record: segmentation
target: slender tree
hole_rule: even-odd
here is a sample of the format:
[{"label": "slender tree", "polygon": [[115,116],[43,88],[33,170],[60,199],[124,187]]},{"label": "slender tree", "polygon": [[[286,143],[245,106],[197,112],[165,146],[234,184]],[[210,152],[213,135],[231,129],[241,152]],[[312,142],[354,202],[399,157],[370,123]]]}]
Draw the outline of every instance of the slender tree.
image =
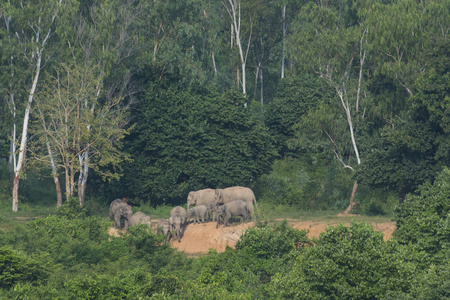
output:
[{"label": "slender tree", "polygon": [[[15,138],[15,131],[12,132],[12,138],[19,146],[18,151],[13,153],[14,157],[14,173],[12,211],[18,211],[18,201],[19,184],[25,161],[25,154],[27,146],[27,139],[31,109],[38,86],[42,67],[45,61],[45,55],[51,39],[57,27],[59,18],[66,6],[70,6],[72,2],[59,0],[41,1],[30,1],[10,1],[3,6],[5,17],[8,21],[9,31],[13,37],[9,41],[15,44],[20,55],[17,59],[23,62],[30,72],[26,81],[27,98],[23,115],[22,124],[22,129],[20,140]],[[16,103],[15,93],[11,92],[10,102],[13,111],[15,111]],[[11,64],[16,62],[11,58]]]},{"label": "slender tree", "polygon": [[[307,67],[307,70],[311,71],[324,78],[334,87],[337,97],[339,108],[343,113],[346,121],[352,151],[345,151],[342,146],[347,144],[337,141],[345,137],[341,136],[335,137],[325,126],[321,126],[329,140],[336,158],[340,161],[344,168],[354,170],[353,164],[362,164],[356,134],[355,120],[363,121],[365,110],[360,108],[362,95],[361,91],[364,86],[363,78],[368,44],[367,39],[368,27],[359,20],[352,19],[352,12],[350,7],[342,7],[338,9],[326,6],[319,6],[315,4],[307,4],[300,15],[296,29],[291,37],[291,50],[301,49],[301,56],[291,54],[295,62]],[[357,181],[355,181],[350,199],[350,203],[344,214],[348,213],[357,204],[354,200],[358,185]],[[342,14],[347,9],[347,20]],[[350,26],[345,24],[350,22]]]}]

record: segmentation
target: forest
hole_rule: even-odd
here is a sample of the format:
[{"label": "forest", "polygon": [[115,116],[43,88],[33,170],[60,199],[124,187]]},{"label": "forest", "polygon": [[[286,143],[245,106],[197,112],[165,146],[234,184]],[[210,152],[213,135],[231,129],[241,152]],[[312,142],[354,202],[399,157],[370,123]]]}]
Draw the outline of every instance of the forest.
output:
[{"label": "forest", "polygon": [[[298,0],[154,0],[1,0],[0,13],[0,299],[450,299],[450,109],[449,86],[450,79],[449,38],[450,0],[415,1],[411,0]],[[107,217],[109,204],[116,198],[127,199],[133,207],[162,216],[174,205],[185,206],[189,192],[207,188],[218,189],[239,185],[253,189],[261,209],[256,211],[255,227],[248,230],[232,248],[193,259],[165,244],[162,237],[137,226],[117,238],[106,234],[112,223]],[[294,229],[285,222],[268,222],[266,212],[282,209],[310,213],[328,212],[391,217],[398,227],[388,242],[367,223],[354,221],[348,226],[329,227],[319,238],[309,239],[305,232]],[[35,215],[22,222],[15,217],[22,213]]]}]

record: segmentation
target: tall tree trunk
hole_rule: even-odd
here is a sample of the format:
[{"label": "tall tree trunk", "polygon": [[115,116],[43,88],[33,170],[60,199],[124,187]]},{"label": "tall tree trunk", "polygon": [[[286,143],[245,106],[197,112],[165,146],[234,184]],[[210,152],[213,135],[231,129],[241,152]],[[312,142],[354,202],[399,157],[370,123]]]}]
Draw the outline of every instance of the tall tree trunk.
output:
[{"label": "tall tree trunk", "polygon": [[42,54],[42,50],[36,52],[37,57],[36,68],[31,88],[29,94],[28,99],[28,103],[25,111],[23,123],[22,136],[20,145],[19,150],[17,164],[14,168],[14,172],[13,193],[13,203],[12,210],[17,212],[18,208],[18,192],[20,180],[20,176],[23,169],[26,148],[28,127],[31,108],[39,77],[41,65]]},{"label": "tall tree trunk", "polygon": [[260,97],[261,105],[265,104],[264,103],[263,90],[263,70],[261,67],[260,72]]},{"label": "tall tree trunk", "polygon": [[[242,46],[242,38],[240,34],[242,32],[240,31],[241,19],[240,2],[236,4],[236,0],[228,0],[230,7],[225,6],[228,12],[232,22],[232,31],[234,28],[234,37],[236,41],[236,45],[238,46],[239,54],[241,62],[242,82],[242,90],[245,95],[246,93],[246,61],[248,54],[251,39],[252,31],[252,27],[249,35],[249,40],[247,45],[247,49],[245,55]],[[232,33],[232,39],[233,37],[233,31]]]},{"label": "tall tree trunk", "polygon": [[287,28],[286,25],[286,5],[283,5],[282,10],[283,28],[283,40],[282,57],[281,76],[282,80],[285,76],[285,40]]},{"label": "tall tree trunk", "polygon": [[348,215],[351,210],[359,203],[357,202],[355,202],[354,199],[357,191],[358,185],[357,181],[355,181],[354,184],[352,192],[350,199],[350,203],[346,210],[342,213],[338,214],[341,216],[345,216]]},{"label": "tall tree trunk", "polygon": [[88,175],[89,167],[88,168],[89,152],[89,147],[85,152],[79,155],[80,167],[80,171],[78,183],[78,194],[80,205],[81,206],[83,206],[85,201],[85,193]]},{"label": "tall tree trunk", "polygon": [[217,70],[214,54],[214,52],[212,52],[212,59],[214,70],[215,77],[217,77]]},{"label": "tall tree trunk", "polygon": [[52,170],[52,175],[55,185],[56,192],[57,198],[57,207],[61,207],[62,205],[62,195],[61,186],[59,180],[57,171],[56,166],[54,162],[53,155],[50,145],[50,144],[47,140],[47,148],[49,155],[51,168]]},{"label": "tall tree trunk", "polygon": [[65,168],[65,187],[66,201],[68,201],[70,196],[70,170],[69,166],[66,165]]}]

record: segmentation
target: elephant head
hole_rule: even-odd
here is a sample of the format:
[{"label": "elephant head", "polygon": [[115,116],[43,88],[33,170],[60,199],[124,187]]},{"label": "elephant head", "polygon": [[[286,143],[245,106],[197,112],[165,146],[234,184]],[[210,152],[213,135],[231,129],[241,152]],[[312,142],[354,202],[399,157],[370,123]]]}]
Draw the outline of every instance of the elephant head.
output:
[{"label": "elephant head", "polygon": [[194,191],[190,191],[187,198],[187,210],[189,214],[190,208],[190,207],[196,204],[198,197],[197,193]]},{"label": "elephant head", "polygon": [[171,228],[171,226],[168,220],[166,219],[162,219],[158,222],[157,227],[157,232],[163,235],[167,236],[166,242],[169,242],[171,237],[171,232],[170,234]]},{"label": "elephant head", "polygon": [[133,215],[132,208],[130,205],[124,205],[119,208],[119,212],[120,212],[116,217],[118,216],[119,218],[119,223],[120,221],[120,216],[123,216],[125,220],[124,230],[127,231],[128,226],[132,216]]}]

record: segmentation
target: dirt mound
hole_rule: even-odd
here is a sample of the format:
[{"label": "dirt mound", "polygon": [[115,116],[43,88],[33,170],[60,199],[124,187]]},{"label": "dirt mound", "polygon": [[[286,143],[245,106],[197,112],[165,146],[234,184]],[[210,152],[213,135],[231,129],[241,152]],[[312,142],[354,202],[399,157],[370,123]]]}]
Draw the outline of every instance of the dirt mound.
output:
[{"label": "dirt mound", "polygon": [[[180,243],[176,240],[170,242],[174,247],[191,255],[198,255],[207,253],[210,248],[215,249],[219,252],[223,252],[227,246],[234,247],[236,243],[247,228],[254,225],[254,222],[240,224],[238,223],[226,228],[221,226],[216,230],[216,223],[210,222],[211,223],[198,224],[194,225],[190,223],[187,227],[183,238],[182,238]],[[343,222],[320,222],[310,221],[288,220],[289,223],[295,228],[301,230],[306,229],[309,238],[318,237],[320,233],[324,232],[327,226],[335,226]],[[391,238],[395,228],[395,222],[387,222],[383,223],[371,223],[375,230],[383,232],[385,240]],[[347,222],[347,226],[351,223]]]},{"label": "dirt mound", "polygon": [[[176,239],[171,241],[173,247],[185,252],[191,256],[196,256],[208,253],[209,249],[214,249],[219,252],[223,252],[227,246],[234,247],[240,237],[249,226],[254,226],[254,222],[244,223],[240,224],[236,223],[229,227],[220,226],[217,230],[215,221],[207,223],[194,225],[190,223],[187,227],[183,237],[179,243]],[[327,222],[323,221],[293,220],[286,220],[295,228],[301,230],[306,229],[308,238],[317,237],[329,226],[336,226],[343,222],[335,221]],[[396,227],[394,222],[383,222],[381,223],[371,223],[375,231],[381,231],[384,235],[384,240],[390,239]],[[109,235],[119,236],[118,230],[111,227],[109,230]],[[152,220],[156,225],[159,220]],[[348,226],[350,222],[344,223]]]}]

